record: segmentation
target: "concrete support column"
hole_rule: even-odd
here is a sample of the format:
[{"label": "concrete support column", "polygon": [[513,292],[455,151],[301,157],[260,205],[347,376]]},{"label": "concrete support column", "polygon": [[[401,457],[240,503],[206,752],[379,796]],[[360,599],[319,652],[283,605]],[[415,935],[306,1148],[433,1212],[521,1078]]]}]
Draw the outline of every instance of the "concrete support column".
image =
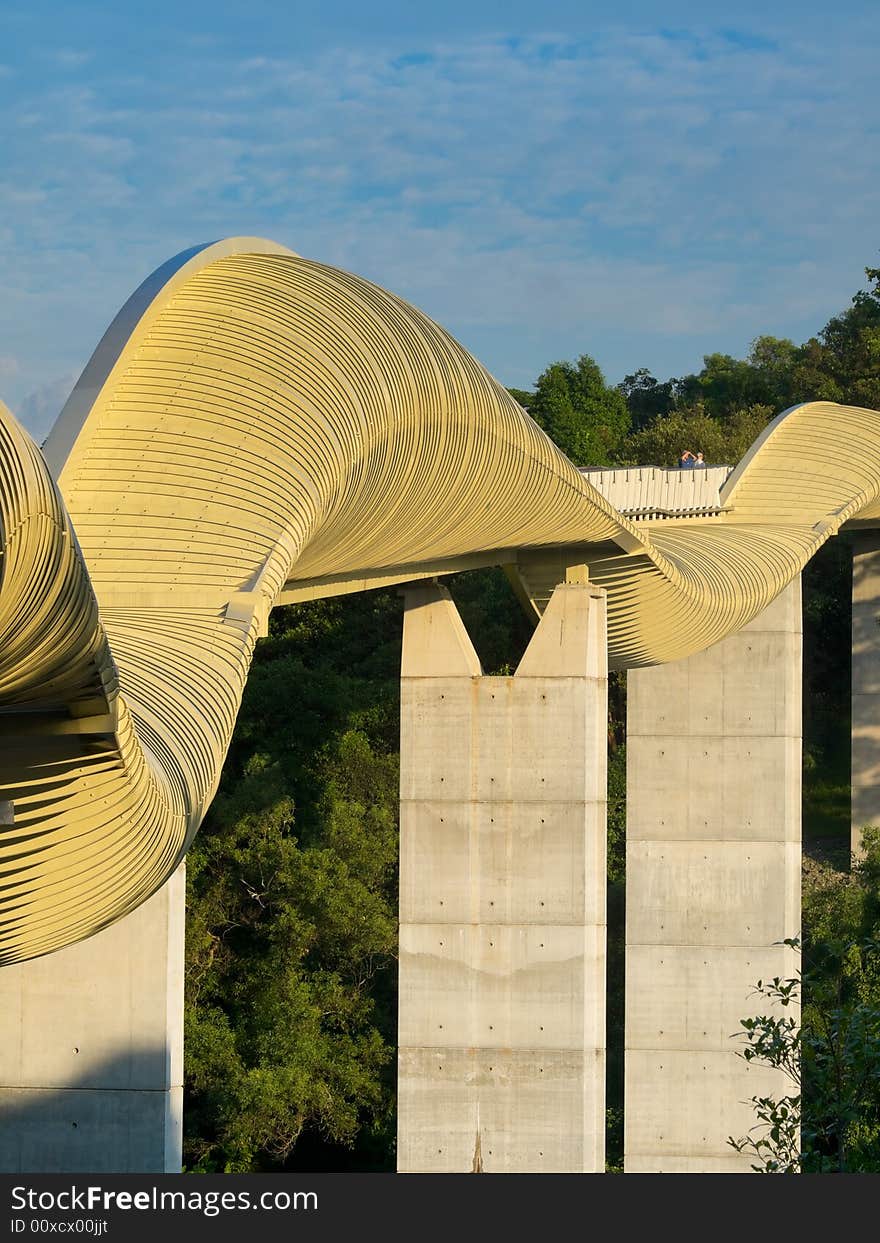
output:
[{"label": "concrete support column", "polygon": [[151,1173],[181,1171],[185,869],[183,864],[161,890],[127,917],[97,935],[64,950],[25,963],[0,968],[0,1173]]},{"label": "concrete support column", "polygon": [[795,952],[776,943],[800,933],[801,711],[802,629],[799,579],[743,630],[695,657],[663,666],[631,671],[628,676],[628,751],[625,1138],[625,1169],[632,1172],[748,1171],[750,1161],[726,1145],[728,1136],[743,1137],[756,1122],[749,1100],[753,1095],[786,1095],[793,1089],[782,1074],[748,1064],[734,1055],[741,1018],[766,1011],[766,1002],[751,995],[757,980],[795,975],[798,965]]},{"label": "concrete support column", "polygon": [[865,531],[854,535],[852,597],[852,770],[851,785],[852,819],[851,850],[856,857],[862,853],[862,829],[867,826],[880,826],[880,531]]},{"label": "concrete support column", "polygon": [[583,582],[558,585],[520,666],[513,677],[485,677],[449,593],[435,585],[407,590],[402,663],[399,1080],[398,1168],[404,1172],[601,1171],[604,1167],[605,850],[607,711],[607,654],[604,593]]}]

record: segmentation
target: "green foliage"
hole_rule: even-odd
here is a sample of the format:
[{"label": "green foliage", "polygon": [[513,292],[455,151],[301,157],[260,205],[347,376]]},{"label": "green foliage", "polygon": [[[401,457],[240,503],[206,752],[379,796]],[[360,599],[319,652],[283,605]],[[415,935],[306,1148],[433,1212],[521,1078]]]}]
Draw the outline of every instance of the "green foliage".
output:
[{"label": "green foliage", "polygon": [[[623,1150],[625,991],[625,968],[626,946],[625,940],[626,906],[625,882],[622,877],[613,881],[609,876],[607,889],[606,1056],[606,1160],[609,1170],[622,1170]],[[619,859],[618,874],[623,870],[624,842],[618,838]],[[614,868],[613,856],[609,853],[609,863]]]},{"label": "green foliage", "polygon": [[587,355],[581,355],[576,364],[565,362],[554,363],[538,378],[535,395],[528,412],[575,465],[601,465],[610,463],[621,445],[630,425],[630,417],[625,398],[619,390],[607,386],[599,366]]},{"label": "green foliage", "polygon": [[769,420],[785,408],[803,401],[828,400],[880,408],[880,269],[867,268],[870,289],[856,293],[849,308],[831,319],[819,334],[798,346],[789,339],[763,335],[755,339],[745,360],[721,353],[706,354],[701,371],[661,383],[645,367],[628,374],[616,390],[607,387],[597,364],[586,354],[575,364],[561,361],[548,367],[538,379],[535,392],[509,390],[577,465],[629,464],[675,465],[683,448],[702,451],[708,463],[736,463]]},{"label": "green foliage", "polygon": [[607,873],[609,882],[613,884],[622,884],[625,879],[626,803],[626,751],[624,746],[610,750],[608,763],[607,816]]},{"label": "green foliage", "polygon": [[715,353],[705,356],[702,371],[685,377],[675,383],[678,408],[698,404],[712,417],[724,422],[740,411],[756,406],[767,406],[775,413],[791,404],[792,374],[797,354],[796,348],[790,340],[764,336],[754,340],[748,359],[738,360],[727,354]]},{"label": "green foliage", "polygon": [[874,287],[868,291],[861,291],[854,296],[851,307],[840,315],[833,317],[819,335],[818,342],[809,342],[809,359],[799,363],[806,373],[800,384],[808,378],[819,390],[816,396],[874,408],[880,406],[880,289],[878,285],[880,270],[867,268],[865,273]]},{"label": "green foliage", "polygon": [[[806,843],[822,838],[827,849],[829,839],[838,839],[838,854],[842,851],[848,857],[851,828],[851,795],[848,770],[835,779],[826,779],[828,760],[817,744],[804,746],[803,801],[803,836]],[[843,755],[844,747],[839,745],[833,758],[849,760],[849,754]],[[841,732],[846,728],[845,720],[841,725]]]},{"label": "green foliage", "polygon": [[381,1134],[388,1161],[393,1149],[394,970],[397,928],[397,780],[396,733],[400,602],[388,592],[346,601],[328,601],[278,612],[270,639],[259,649],[220,792],[188,859],[185,1154],[189,1169],[232,1171],[283,1168],[302,1134],[309,1132],[332,1144],[351,1145],[363,1134]]},{"label": "green foliage", "polygon": [[507,391],[521,407],[530,412],[535,399],[535,395],[533,391],[527,391],[515,388],[508,388]]},{"label": "green foliage", "polygon": [[769,407],[759,405],[736,411],[725,423],[713,418],[700,406],[678,409],[663,418],[658,418],[630,436],[620,451],[619,462],[623,465],[639,465],[648,464],[671,467],[677,466],[683,449],[703,452],[707,464],[734,464],[739,461],[775,412]]},{"label": "green foliage", "polygon": [[802,574],[804,643],[804,694],[805,786],[804,828],[806,836],[829,835],[849,836],[850,728],[850,687],[852,536],[843,534],[829,541],[809,563]]},{"label": "green foliage", "polygon": [[[802,977],[757,984],[757,992],[771,1004],[769,1012],[741,1020],[740,1036],[747,1046],[738,1055],[784,1071],[796,1091],[781,1097],[752,1097],[757,1123],[748,1136],[729,1141],[736,1150],[754,1154],[761,1172],[880,1172],[880,830],[868,829],[865,834],[865,857],[848,873],[826,874],[821,882],[805,885],[803,910],[805,932]],[[785,1008],[802,1003],[800,1023]]]},{"label": "green foliage", "polygon": [[746,1046],[736,1054],[748,1063],[756,1062],[781,1072],[797,1090],[781,1097],[753,1096],[751,1100],[757,1121],[746,1137],[729,1137],[727,1142],[739,1153],[748,1153],[756,1159],[750,1168],[760,1173],[798,1173],[802,1167],[801,1142],[801,1052],[803,1032],[797,1016],[789,1011],[788,1007],[797,1008],[800,991],[800,979],[777,979],[768,982],[758,981],[755,991],[768,1003],[769,1011],[755,1017],[742,1019],[740,1035]]},{"label": "green foliage", "polygon": [[805,932],[804,955],[808,966],[821,965],[833,974],[839,969],[845,971],[851,982],[851,989],[863,994],[871,985],[872,976],[865,976],[863,965],[847,956],[847,947],[855,943],[880,940],[880,829],[868,827],[863,834],[865,856],[857,861],[850,872],[832,874],[804,888],[802,907]]},{"label": "green foliage", "polygon": [[798,349],[791,340],[765,335],[757,338],[753,341],[747,361],[754,377],[749,388],[750,396],[749,404],[762,404],[768,406],[776,413],[805,398],[798,396],[795,372],[799,357]]},{"label": "green foliage", "polygon": [[675,381],[671,380],[661,384],[646,368],[641,368],[634,373],[627,375],[618,387],[625,398],[630,415],[632,430],[638,431],[657,418],[665,416],[673,409],[676,400],[675,389]]},{"label": "green foliage", "polygon": [[606,1154],[605,1173],[623,1173],[624,1129],[624,1116],[623,1109],[618,1106],[606,1108],[605,1128]]},{"label": "green foliage", "polygon": [[757,405],[767,405],[777,412],[801,401],[826,400],[876,408],[880,403],[880,269],[867,268],[866,275],[873,288],[856,293],[849,308],[831,319],[818,335],[799,346],[786,339],[763,336],[754,340],[748,358],[742,361],[725,354],[707,354],[701,371],[674,382],[677,407],[702,402],[709,415],[724,421],[738,410]]},{"label": "green foliage", "polygon": [[461,572],[445,581],[479,657],[485,674],[512,674],[522,657],[534,630],[504,573],[500,568]]},{"label": "green foliage", "polygon": [[[279,774],[257,757],[228,801],[222,797],[189,869],[190,911],[188,929],[186,1065],[188,1093],[187,1155],[194,1168],[242,1171],[284,1163],[305,1126],[314,1127],[333,1142],[352,1143],[363,1120],[385,1124],[392,1108],[385,1076],[393,1049],[376,1016],[375,976],[392,964],[396,946],[396,908],[393,878],[397,852],[395,767],[388,758],[375,756],[365,735],[351,730],[338,740],[327,761],[327,781],[321,810],[326,828],[322,842],[303,848],[293,835],[293,805],[276,787],[276,801],[266,808],[266,786],[280,786]],[[242,812],[247,786],[259,780],[258,810]]]},{"label": "green foliage", "polygon": [[[846,967],[834,961],[826,966],[817,964],[806,983],[802,1042],[804,1095],[803,1142],[806,1154],[804,1169],[819,1172],[880,1172],[880,994],[876,989],[878,942],[848,943],[845,949]],[[851,988],[853,967],[858,976],[872,975],[876,985],[868,990]],[[833,950],[832,961],[839,956]]]}]

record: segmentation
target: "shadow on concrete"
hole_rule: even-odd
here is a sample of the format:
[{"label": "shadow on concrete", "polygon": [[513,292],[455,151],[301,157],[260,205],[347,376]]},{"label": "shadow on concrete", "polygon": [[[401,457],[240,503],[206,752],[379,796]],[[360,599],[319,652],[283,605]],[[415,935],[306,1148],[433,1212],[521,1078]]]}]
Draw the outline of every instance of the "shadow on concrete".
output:
[{"label": "shadow on concrete", "polygon": [[149,1089],[142,1086],[159,1058],[165,1058],[164,1050],[146,1047],[95,1063],[65,1086],[0,1086],[0,1173],[156,1173],[180,1171],[181,1088]]}]

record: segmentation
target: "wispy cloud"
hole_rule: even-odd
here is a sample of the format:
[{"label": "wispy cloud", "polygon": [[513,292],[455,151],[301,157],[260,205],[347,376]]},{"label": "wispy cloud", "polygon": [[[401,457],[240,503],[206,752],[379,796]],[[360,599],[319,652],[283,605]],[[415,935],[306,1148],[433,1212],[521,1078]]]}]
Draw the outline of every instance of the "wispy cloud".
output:
[{"label": "wispy cloud", "polygon": [[55,51],[66,72],[54,79],[0,87],[7,94],[0,122],[6,169],[0,189],[0,270],[8,293],[0,310],[0,345],[21,361],[18,375],[1,378],[19,400],[46,374],[63,374],[84,361],[118,305],[148,270],[185,245],[230,233],[264,233],[303,253],[360,272],[409,298],[456,333],[503,381],[526,385],[551,358],[590,351],[614,378],[643,364],[663,375],[694,367],[708,349],[742,350],[758,331],[805,336],[844,304],[874,256],[880,180],[874,48],[847,32],[780,39],[747,27],[694,31],[603,29],[581,39],[551,33],[388,44],[384,50],[340,45],[306,55],[278,46],[269,54],[240,53],[226,40],[184,41],[160,68],[134,57],[80,59],[75,48]]},{"label": "wispy cloud", "polygon": [[37,442],[41,443],[48,434],[76,382],[77,373],[71,373],[43,384],[26,395],[19,404],[17,414]]},{"label": "wispy cloud", "polygon": [[87,50],[72,48],[47,48],[44,54],[48,61],[64,69],[79,69],[93,59],[93,53]]}]

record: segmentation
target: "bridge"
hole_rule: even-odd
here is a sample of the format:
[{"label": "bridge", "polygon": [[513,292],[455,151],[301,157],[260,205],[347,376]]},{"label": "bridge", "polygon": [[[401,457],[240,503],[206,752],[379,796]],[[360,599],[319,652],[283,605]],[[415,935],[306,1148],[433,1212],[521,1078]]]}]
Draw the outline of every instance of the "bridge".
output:
[{"label": "bridge", "polygon": [[[880,511],[880,413],[817,401],[775,418],[735,469],[578,471],[493,378],[437,324],[383,289],[259,239],[235,238],[169,260],[136,291],[105,333],[41,452],[5,408],[0,411],[0,810],[0,977],[5,1049],[0,1067],[0,1166],[7,1169],[151,1170],[180,1168],[182,864],[219,782],[254,647],[275,605],[400,583],[405,591],[401,728],[400,1169],[469,1170],[476,1149],[486,1169],[572,1171],[604,1168],[605,745],[607,670],[628,669],[627,1169],[672,1171],[743,1168],[724,1141],[750,1124],[742,1100],[777,1083],[733,1058],[729,1042],[755,978],[793,973],[792,951],[779,943],[799,931],[801,570],[822,545],[848,525],[862,528],[854,628],[854,832],[878,817],[875,534]],[[440,576],[489,564],[503,567],[537,628],[514,677],[486,678]],[[847,443],[846,460],[829,462],[832,443]]]}]

